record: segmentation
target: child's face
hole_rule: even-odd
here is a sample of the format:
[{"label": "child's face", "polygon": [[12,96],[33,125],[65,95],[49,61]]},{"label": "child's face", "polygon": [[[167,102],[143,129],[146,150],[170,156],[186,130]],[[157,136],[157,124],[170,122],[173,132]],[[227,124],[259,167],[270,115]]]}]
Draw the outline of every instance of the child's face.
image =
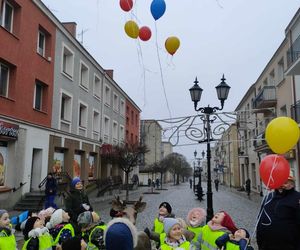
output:
[{"label": "child's face", "polygon": [[171,229],[169,233],[170,238],[177,240],[180,240],[182,236],[182,228],[179,224],[175,224]]},{"label": "child's face", "polygon": [[69,214],[67,212],[63,211],[62,218],[63,222],[69,222],[70,218]]},{"label": "child's face", "polygon": [[216,213],[212,219],[213,222],[217,224],[221,224],[225,216],[226,215],[222,212],[217,212],[219,213]]},{"label": "child's face", "polygon": [[9,214],[7,213],[5,213],[1,216],[0,221],[0,226],[3,227],[9,228],[10,227],[10,223]]},{"label": "child's face", "polygon": [[246,233],[244,229],[239,229],[234,233],[234,237],[237,238],[246,238]]},{"label": "child's face", "polygon": [[44,226],[44,221],[40,219],[37,219],[35,222],[33,227],[34,229],[39,228],[43,228]]},{"label": "child's face", "polygon": [[81,181],[79,182],[77,182],[75,186],[75,189],[80,190],[82,190],[83,186]]},{"label": "child's face", "polygon": [[162,205],[159,209],[159,214],[163,216],[168,214],[168,213],[167,209],[163,206]]}]

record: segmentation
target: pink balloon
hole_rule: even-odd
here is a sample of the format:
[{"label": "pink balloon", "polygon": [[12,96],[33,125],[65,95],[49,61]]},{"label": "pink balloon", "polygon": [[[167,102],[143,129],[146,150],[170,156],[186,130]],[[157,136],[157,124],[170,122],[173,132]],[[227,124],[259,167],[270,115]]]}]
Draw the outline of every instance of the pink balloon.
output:
[{"label": "pink balloon", "polygon": [[144,26],[140,28],[139,31],[139,38],[143,41],[148,41],[151,37],[152,34],[150,28],[146,26]]},{"label": "pink balloon", "polygon": [[284,184],[287,180],[289,176],[290,170],[289,162],[282,156],[281,155],[271,154],[272,155],[268,155],[262,159],[259,170],[260,176],[264,184],[270,189],[274,189],[278,188]]},{"label": "pink balloon", "polygon": [[133,1],[131,0],[120,0],[120,5],[121,9],[127,12],[131,10],[133,6]]}]

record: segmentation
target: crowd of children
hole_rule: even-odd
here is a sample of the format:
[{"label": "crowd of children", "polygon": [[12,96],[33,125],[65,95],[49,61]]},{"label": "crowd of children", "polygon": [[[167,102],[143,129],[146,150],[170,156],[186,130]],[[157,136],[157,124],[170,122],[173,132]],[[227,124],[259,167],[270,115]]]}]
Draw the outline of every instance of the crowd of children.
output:
[{"label": "crowd of children", "polygon": [[[55,209],[50,207],[37,213],[24,212],[17,217],[10,220],[7,210],[0,210],[0,250],[16,250],[17,246],[14,234],[15,229],[23,232],[24,238],[24,242],[22,250],[94,250],[100,249],[115,250],[133,250],[137,244],[138,238],[138,234],[136,228],[128,219],[122,218],[117,218],[110,221],[107,225],[103,222],[98,214],[87,207],[86,200],[84,204],[85,209],[79,213],[75,220],[64,209]],[[249,243],[250,239],[248,231],[242,227],[238,229],[229,214],[224,211],[217,212],[209,222],[205,224],[206,216],[206,211],[200,207],[191,209],[187,214],[186,220],[180,218],[176,218],[172,211],[171,205],[167,202],[162,202],[158,208],[158,216],[153,220],[153,229],[146,228],[144,231],[155,244],[153,244],[154,248],[162,250],[214,250],[218,249],[227,250],[253,250]],[[74,187],[80,185],[80,180],[77,179],[73,181]],[[14,229],[11,223],[15,224]]]}]

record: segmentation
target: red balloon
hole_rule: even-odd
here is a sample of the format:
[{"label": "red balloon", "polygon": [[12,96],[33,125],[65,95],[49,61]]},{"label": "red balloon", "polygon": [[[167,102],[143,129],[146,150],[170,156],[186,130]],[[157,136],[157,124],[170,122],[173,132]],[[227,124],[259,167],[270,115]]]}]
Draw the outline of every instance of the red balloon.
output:
[{"label": "red balloon", "polygon": [[139,38],[144,41],[148,41],[151,37],[152,34],[150,28],[146,26],[144,26],[140,28],[139,31]]},{"label": "red balloon", "polygon": [[289,163],[283,156],[274,154],[270,154],[263,158],[260,164],[259,173],[260,171],[260,176],[264,184],[270,189],[274,189],[278,188],[284,184],[287,180],[289,176],[290,172],[290,168]]},{"label": "red balloon", "polygon": [[121,9],[127,12],[131,10],[133,6],[133,1],[131,0],[120,0],[120,5]]}]

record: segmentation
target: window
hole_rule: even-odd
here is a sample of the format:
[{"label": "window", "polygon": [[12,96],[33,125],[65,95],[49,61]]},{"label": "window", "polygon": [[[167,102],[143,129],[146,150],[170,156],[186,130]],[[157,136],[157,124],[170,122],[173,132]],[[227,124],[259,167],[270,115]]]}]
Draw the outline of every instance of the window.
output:
[{"label": "window", "polygon": [[263,82],[263,86],[268,86],[268,78],[265,78]]},{"label": "window", "polygon": [[7,2],[9,1],[4,0],[3,2],[1,20],[1,25],[7,30],[12,33],[13,29],[13,17],[14,9],[12,5]]},{"label": "window", "polygon": [[37,80],[35,86],[34,103],[34,109],[41,111],[46,111],[46,107],[45,105],[47,104],[46,99],[47,89],[47,85]]},{"label": "window", "polygon": [[114,132],[112,134],[114,142],[116,143],[118,139],[118,125],[116,121],[114,121],[113,124],[113,128],[112,132]]},{"label": "window", "polygon": [[124,130],[124,126],[120,125],[120,136],[119,137],[121,142],[124,141],[124,135],[125,137]]},{"label": "window", "polygon": [[109,87],[106,85],[105,88],[105,104],[109,105],[110,107],[111,97],[111,92],[109,91],[111,91]]},{"label": "window", "polygon": [[82,61],[80,64],[80,85],[85,88],[83,89],[88,89],[89,87],[89,69]]},{"label": "window", "polygon": [[64,93],[62,93],[61,104],[61,118],[62,120],[71,122],[72,106],[72,97],[71,97]]},{"label": "window", "polygon": [[110,128],[109,130],[110,124],[110,119],[107,117],[105,117],[104,120],[104,136],[108,138],[109,136]]},{"label": "window", "polygon": [[73,71],[74,59],[74,55],[72,51],[64,45],[63,48],[62,65],[62,72],[68,76],[68,77],[73,78]]},{"label": "window", "polygon": [[87,122],[88,110],[87,105],[83,104],[84,103],[79,103],[79,124],[78,122],[79,127],[81,127],[86,128],[87,126]]},{"label": "window", "polygon": [[39,30],[38,35],[38,46],[37,51],[41,56],[45,57],[45,53],[46,45],[45,46],[46,40],[46,36],[44,32],[43,34],[43,32]]},{"label": "window", "polygon": [[117,112],[119,111],[119,99],[118,95],[114,93],[113,96],[113,110]]},{"label": "window", "polygon": [[0,96],[8,97],[9,78],[9,67],[4,64],[0,63]]},{"label": "window", "polygon": [[287,110],[286,105],[285,105],[281,107],[280,110],[280,115],[283,116],[287,116]]},{"label": "window", "polygon": [[131,124],[134,125],[134,113],[135,112],[131,111]]},{"label": "window", "polygon": [[269,76],[269,81],[271,86],[274,86],[275,84],[275,74],[274,70],[272,70]]},{"label": "window", "polygon": [[136,114],[135,119],[135,123],[137,127],[138,125],[138,115]]},{"label": "window", "polygon": [[96,75],[94,75],[94,87],[93,91],[94,95],[95,96],[99,98],[101,98],[101,81],[100,77],[99,77]]},{"label": "window", "polygon": [[283,57],[278,63],[278,83],[280,83],[284,78],[284,64]]},{"label": "window", "polygon": [[123,99],[120,99],[120,114],[123,116],[125,116],[125,103]]},{"label": "window", "polygon": [[93,130],[94,132],[98,132],[99,134],[100,130],[100,112],[96,110],[94,110],[93,113]]}]

